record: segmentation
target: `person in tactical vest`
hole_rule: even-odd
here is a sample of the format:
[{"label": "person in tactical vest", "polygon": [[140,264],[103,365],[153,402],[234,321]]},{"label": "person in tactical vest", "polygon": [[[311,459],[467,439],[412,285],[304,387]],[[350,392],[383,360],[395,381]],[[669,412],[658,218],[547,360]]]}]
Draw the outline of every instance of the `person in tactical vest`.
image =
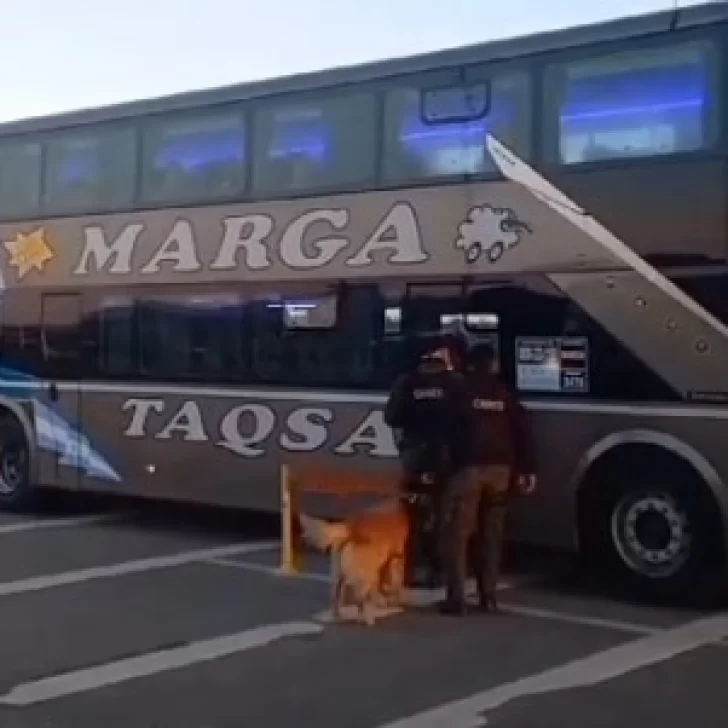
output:
[{"label": "person in tactical vest", "polygon": [[497,612],[496,590],[500,570],[506,512],[513,484],[524,495],[532,492],[536,485],[535,467],[531,437],[526,424],[524,411],[511,389],[497,374],[497,360],[490,344],[483,343],[471,348],[466,357],[466,378],[470,414],[468,427],[464,433],[465,443],[462,466],[446,490],[444,503],[447,588],[446,612],[456,614],[465,613],[465,580],[470,545],[481,609]]},{"label": "person in tactical vest", "polygon": [[422,561],[427,570],[425,585],[432,587],[439,583],[442,545],[441,520],[441,495],[448,482],[460,466],[463,434],[468,419],[468,401],[464,377],[453,367],[453,358],[460,345],[450,336],[431,336],[421,341],[421,353],[413,371],[403,375],[395,383],[386,406],[384,415],[385,423],[394,430],[402,466],[405,490],[411,495],[410,514],[413,521],[412,536],[407,560],[410,584],[421,583],[415,578],[418,562]]}]

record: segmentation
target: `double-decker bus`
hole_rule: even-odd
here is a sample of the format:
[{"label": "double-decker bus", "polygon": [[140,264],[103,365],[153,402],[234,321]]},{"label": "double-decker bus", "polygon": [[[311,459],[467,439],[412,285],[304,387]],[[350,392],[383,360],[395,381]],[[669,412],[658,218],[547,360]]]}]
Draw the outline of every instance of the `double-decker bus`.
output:
[{"label": "double-decker bus", "polygon": [[675,593],[725,573],[728,506],[728,278],[725,265],[728,210],[728,125],[724,120],[728,72],[728,8],[710,5],[342,69],[0,125],[0,230],[3,292],[0,385],[0,507],[25,508],[43,485],[276,511],[278,466],[318,457],[338,467],[380,471],[396,467],[396,447],[381,415],[387,391],[418,334],[457,327],[472,341],[490,340],[497,348],[502,373],[523,396],[537,441],[540,489],[514,509],[513,538],[581,552],[596,566],[612,568],[648,592]]}]

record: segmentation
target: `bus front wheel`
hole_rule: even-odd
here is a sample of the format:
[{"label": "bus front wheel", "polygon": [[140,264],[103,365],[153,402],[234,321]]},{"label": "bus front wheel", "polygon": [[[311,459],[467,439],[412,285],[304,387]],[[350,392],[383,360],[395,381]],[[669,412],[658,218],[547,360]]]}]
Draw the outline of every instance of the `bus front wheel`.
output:
[{"label": "bus front wheel", "polygon": [[0,510],[11,511],[19,511],[28,509],[34,505],[36,500],[36,491],[31,482],[30,449],[23,428],[12,414],[0,415]]},{"label": "bus front wheel", "polygon": [[581,549],[590,569],[596,567],[602,577],[613,580],[633,593],[652,599],[667,599],[673,602],[688,602],[705,595],[715,585],[723,563],[722,526],[714,500],[704,483],[696,476],[681,469],[651,471],[611,469],[592,484],[582,504],[579,521]]}]

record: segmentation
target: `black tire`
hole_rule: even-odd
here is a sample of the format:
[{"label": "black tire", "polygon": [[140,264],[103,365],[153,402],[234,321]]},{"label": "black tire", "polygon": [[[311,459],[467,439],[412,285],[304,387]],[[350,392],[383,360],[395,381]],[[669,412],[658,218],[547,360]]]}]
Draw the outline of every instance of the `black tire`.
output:
[{"label": "black tire", "polygon": [[38,490],[32,485],[31,478],[30,449],[23,428],[13,414],[0,415],[0,510],[17,512],[29,510],[37,504]]},{"label": "black tire", "polygon": [[677,604],[690,604],[712,595],[721,578],[723,561],[722,524],[718,509],[706,485],[687,468],[663,469],[649,473],[644,469],[612,468],[592,484],[580,507],[579,528],[581,554],[591,572],[596,569],[600,579],[613,579],[617,585],[638,597]]}]

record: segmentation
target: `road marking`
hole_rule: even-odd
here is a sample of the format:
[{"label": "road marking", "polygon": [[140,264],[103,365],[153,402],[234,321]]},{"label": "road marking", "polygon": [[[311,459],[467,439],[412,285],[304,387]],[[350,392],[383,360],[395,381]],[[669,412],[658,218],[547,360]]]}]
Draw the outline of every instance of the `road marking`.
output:
[{"label": "road marking", "polygon": [[184,668],[201,662],[214,660],[240,652],[261,647],[285,638],[321,634],[323,626],[307,621],[294,621],[285,623],[265,625],[237,633],[191,643],[184,646],[158,651],[53,676],[36,681],[18,685],[0,698],[0,704],[19,707],[47,701],[108,686],[174,669]]},{"label": "road marking", "polygon": [[213,558],[271,550],[279,547],[279,541],[268,541],[253,543],[241,543],[207,549],[189,551],[168,555],[127,561],[114,564],[27,578],[4,583],[0,583],[0,597],[36,591],[94,580],[180,566]]},{"label": "road marking", "polygon": [[[526,607],[504,603],[502,607],[505,612],[520,616],[559,621],[568,623],[642,635],[649,635],[663,630],[635,623],[585,616],[572,613]],[[204,561],[207,563],[280,577],[303,579],[330,584],[330,576],[324,573],[304,572],[283,575],[277,567],[258,563],[225,558],[212,558]],[[408,603],[413,607],[424,608],[431,606],[444,598],[444,590],[412,589],[409,593]],[[538,574],[523,574],[525,575],[502,579],[497,586],[499,592],[528,587],[548,578]],[[329,610],[313,615],[314,621],[328,623],[333,621]],[[401,613],[404,610],[391,608],[376,617],[379,619]],[[475,583],[471,580],[468,585],[468,594],[475,594]]]},{"label": "road marking", "polygon": [[643,635],[648,635],[663,631],[664,629],[650,627],[645,625],[615,620],[584,616],[572,613],[526,607],[504,603],[502,607],[504,612],[520,616],[549,620],[562,621],[566,623],[593,627]]},{"label": "road marking", "polygon": [[325,583],[330,583],[330,578],[328,574],[309,572],[303,572],[288,574],[283,574],[279,568],[252,562],[243,562],[232,559],[220,558],[206,559],[204,563],[233,568],[281,577],[309,580]]},{"label": "road marking", "polygon": [[[309,580],[330,584],[331,579],[329,574],[304,571],[289,574],[281,572],[280,568],[259,563],[221,557],[215,557],[205,560],[205,563],[262,573],[289,578]],[[507,577],[501,580],[498,585],[498,591],[528,587],[548,579],[548,575],[532,573],[519,576]],[[424,600],[424,605],[443,598],[444,590],[414,589],[410,591],[419,599]],[[468,587],[468,591],[474,591],[474,581],[470,580]]]},{"label": "road marking", "polygon": [[50,528],[76,527],[97,524],[128,517],[130,513],[118,513],[113,513],[99,514],[75,517],[39,519],[35,519],[14,523],[0,525],[0,535],[11,534],[20,532]]},{"label": "road marking", "polygon": [[576,688],[588,687],[617,678],[625,674],[672,658],[705,645],[717,643],[728,635],[728,615],[719,615],[694,621],[673,629],[665,630],[512,682],[503,684],[462,699],[377,727],[382,728],[480,728],[488,724],[485,712],[494,710],[515,699]]}]

